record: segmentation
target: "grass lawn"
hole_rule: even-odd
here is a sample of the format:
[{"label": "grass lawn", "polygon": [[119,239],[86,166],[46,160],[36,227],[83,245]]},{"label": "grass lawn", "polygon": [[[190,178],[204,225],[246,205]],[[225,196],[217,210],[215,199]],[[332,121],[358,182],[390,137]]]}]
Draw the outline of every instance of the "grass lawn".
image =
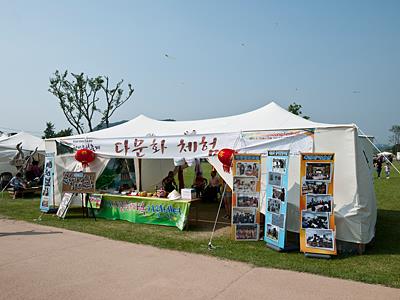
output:
[{"label": "grass lawn", "polygon": [[[152,245],[158,247],[203,254],[222,258],[250,263],[256,266],[293,270],[383,285],[400,288],[400,176],[392,171],[393,176],[389,180],[383,179],[375,179],[375,187],[378,200],[378,215],[375,245],[366,251],[365,255],[342,255],[330,260],[326,260],[305,258],[302,253],[278,253],[265,247],[265,242],[237,242],[230,240],[228,233],[228,227],[220,228],[214,238],[213,244],[217,246],[216,250],[208,251],[207,247],[210,231],[202,227],[194,227],[189,231],[180,231],[176,228],[159,226],[135,224],[124,221],[111,221],[100,219],[96,222],[92,219],[81,218],[80,210],[70,210],[65,220],[60,220],[52,215],[44,215],[41,221],[35,221],[40,214],[39,207],[39,199],[35,198],[31,199],[12,200],[8,195],[0,196],[0,215],[4,217],[13,218],[35,223],[89,233],[113,239]],[[209,178],[209,170],[204,170],[205,176]],[[187,180],[186,185],[190,185],[191,181]]]}]

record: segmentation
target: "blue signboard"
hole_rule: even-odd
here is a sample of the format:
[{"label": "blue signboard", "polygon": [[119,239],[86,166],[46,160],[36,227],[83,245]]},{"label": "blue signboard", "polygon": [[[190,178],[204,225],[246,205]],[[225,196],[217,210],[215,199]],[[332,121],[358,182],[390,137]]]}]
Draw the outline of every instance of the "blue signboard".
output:
[{"label": "blue signboard", "polygon": [[274,151],[268,151],[267,162],[267,171],[266,202],[264,240],[269,244],[280,249],[285,249],[286,225],[287,201],[288,176],[289,158],[289,150],[272,150]]}]

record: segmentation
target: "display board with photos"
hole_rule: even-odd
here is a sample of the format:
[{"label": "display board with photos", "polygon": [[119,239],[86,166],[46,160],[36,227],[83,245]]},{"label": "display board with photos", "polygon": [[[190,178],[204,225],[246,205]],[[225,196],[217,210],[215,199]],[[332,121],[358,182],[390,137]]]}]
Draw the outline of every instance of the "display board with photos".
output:
[{"label": "display board with photos", "polygon": [[233,184],[232,207],[232,224],[234,239],[240,241],[257,241],[259,238],[259,225],[260,187],[261,165],[261,156],[257,154],[235,154],[233,162]]},{"label": "display board with photos", "polygon": [[335,239],[334,202],[334,197],[333,193],[334,185],[334,153],[301,153],[301,166],[300,170],[301,174],[300,214],[301,218],[300,239],[300,250],[305,253],[310,253],[332,255],[337,255]]},{"label": "display board with photos", "polygon": [[289,154],[289,150],[269,150],[266,161],[267,176],[266,199],[265,224],[264,239],[266,243],[272,245],[281,249],[285,249],[286,229],[287,199],[288,179]]},{"label": "display board with photos", "polygon": [[54,153],[47,153],[45,157],[44,167],[43,182],[41,198],[40,205],[40,210],[43,212],[47,212],[52,208],[54,207],[53,195],[54,191],[54,170],[55,166],[54,157]]}]

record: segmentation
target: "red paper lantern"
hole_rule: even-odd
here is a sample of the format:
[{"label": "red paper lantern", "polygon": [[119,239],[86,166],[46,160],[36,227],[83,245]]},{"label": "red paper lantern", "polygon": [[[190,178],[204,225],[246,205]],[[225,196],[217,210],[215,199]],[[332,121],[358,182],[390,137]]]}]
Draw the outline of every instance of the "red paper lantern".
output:
[{"label": "red paper lantern", "polygon": [[87,167],[89,163],[93,162],[95,158],[96,155],[95,154],[92,150],[88,149],[81,149],[77,151],[75,155],[75,159],[80,162],[81,162],[83,167]]},{"label": "red paper lantern", "polygon": [[229,173],[230,172],[231,164],[232,166],[233,154],[236,152],[234,151],[236,150],[224,148],[226,149],[221,149],[218,153],[218,158],[223,165],[223,167],[224,171]]}]

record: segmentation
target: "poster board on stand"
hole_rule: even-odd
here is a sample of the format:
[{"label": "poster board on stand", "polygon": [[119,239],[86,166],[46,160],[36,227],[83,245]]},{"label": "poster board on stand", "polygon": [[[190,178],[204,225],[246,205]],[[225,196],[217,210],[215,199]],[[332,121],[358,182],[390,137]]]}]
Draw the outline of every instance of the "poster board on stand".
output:
[{"label": "poster board on stand", "polygon": [[74,195],[73,193],[65,193],[62,199],[58,210],[56,214],[58,217],[64,219],[69,208],[72,202],[72,199]]},{"label": "poster board on stand", "polygon": [[261,156],[258,154],[234,154],[233,165],[232,170],[233,174],[232,207],[232,235],[235,240],[240,241],[257,241],[259,238],[260,211],[259,213],[260,199],[260,187],[261,165]]},{"label": "poster board on stand", "polygon": [[95,193],[96,172],[63,172],[62,190],[63,192],[74,193]]},{"label": "poster board on stand", "polygon": [[48,212],[49,210],[54,208],[54,170],[55,166],[54,153],[46,153],[44,165],[43,183],[40,204],[40,210],[43,212]]},{"label": "poster board on stand", "polygon": [[278,248],[283,250],[286,245],[286,226],[287,204],[288,175],[289,159],[289,150],[269,150],[266,161],[267,167],[267,177],[266,200],[265,223],[264,239],[268,246],[272,245],[274,249]]},{"label": "poster board on stand", "polygon": [[300,172],[301,182],[300,205],[300,251],[307,253],[327,255],[336,255],[337,253],[335,238],[336,234],[336,230],[334,216],[334,153],[301,153],[301,165]]}]

